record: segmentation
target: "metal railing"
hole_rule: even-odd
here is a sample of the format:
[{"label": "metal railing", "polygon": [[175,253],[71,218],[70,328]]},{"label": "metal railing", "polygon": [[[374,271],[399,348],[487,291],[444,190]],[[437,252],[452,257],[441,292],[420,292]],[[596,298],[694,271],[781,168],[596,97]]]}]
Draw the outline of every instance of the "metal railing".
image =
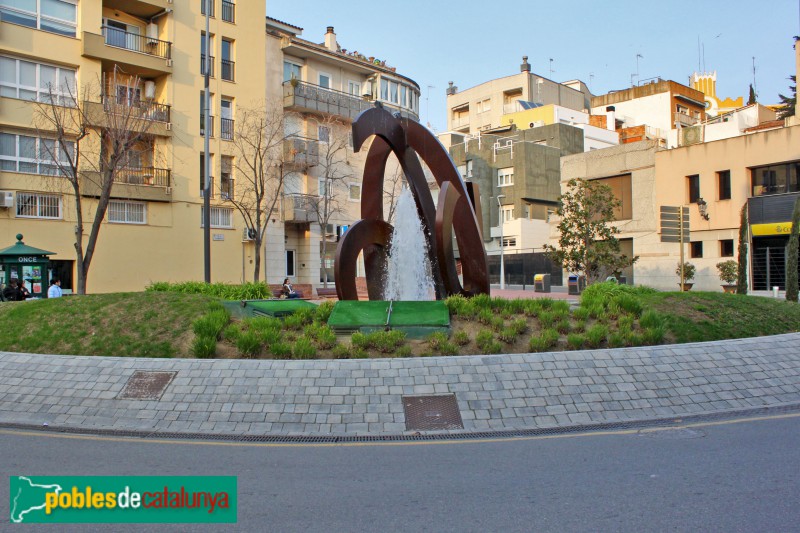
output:
[{"label": "metal railing", "polygon": [[235,62],[225,59],[221,59],[221,79],[229,81],[234,81],[235,75]]},{"label": "metal railing", "polygon": [[208,128],[206,128],[205,119],[205,114],[200,114],[200,135],[204,137],[206,129],[208,129],[209,134],[212,138],[214,135],[214,116],[212,115],[209,116],[209,121]]},{"label": "metal railing", "polygon": [[116,28],[108,26],[102,26],[102,32],[104,39],[106,45],[125,49],[150,55],[167,59],[171,59],[171,42],[165,41],[155,38],[129,32]]},{"label": "metal railing", "polygon": [[353,119],[361,112],[373,106],[372,104],[356,96],[294,79],[283,83],[284,91],[284,98],[293,97],[291,102],[285,99],[285,106],[289,107],[296,106]]},{"label": "metal railing", "polygon": [[319,160],[319,140],[298,136],[291,136],[284,141],[284,158],[289,164],[314,166],[318,164]]},{"label": "metal railing", "polygon": [[104,109],[107,113],[116,113],[123,114],[131,111],[137,116],[146,120],[170,123],[170,105],[157,103],[152,101],[142,100],[131,100],[127,98],[120,98],[116,96],[102,95],[102,101]]},{"label": "metal railing", "polygon": [[119,183],[135,185],[162,187],[170,187],[171,180],[171,173],[170,169],[157,168],[153,167],[123,167],[118,170],[114,180],[115,183]]},{"label": "metal railing", "polygon": [[[204,199],[205,190],[204,188],[205,184],[205,180],[201,173],[200,182],[200,197]],[[210,176],[210,182],[209,187],[210,191],[209,198],[215,198],[214,189],[214,182],[215,178]]]},{"label": "metal railing", "polygon": [[222,0],[222,20],[233,23],[235,22],[235,4],[232,2],[226,0]]},{"label": "metal railing", "polygon": [[223,177],[220,186],[221,198],[226,200],[233,198],[234,192],[234,180],[227,178]]},{"label": "metal railing", "polygon": [[[201,75],[205,75],[206,69],[206,55],[201,53]],[[214,78],[214,66],[215,56],[209,56],[210,61],[210,65],[209,76]]]},{"label": "metal railing", "polygon": [[470,125],[469,124],[469,118],[470,117],[467,116],[463,117],[454,117],[452,120],[452,127],[454,128],[458,128],[466,126]]},{"label": "metal railing", "polygon": [[311,222],[316,220],[316,216],[314,207],[319,199],[319,196],[304,194],[288,194],[284,196],[283,213],[285,222]]},{"label": "metal railing", "polygon": [[[221,118],[221,138],[227,140],[232,140],[234,136],[234,120],[227,118]],[[212,136],[213,134],[213,127],[212,129]]]}]

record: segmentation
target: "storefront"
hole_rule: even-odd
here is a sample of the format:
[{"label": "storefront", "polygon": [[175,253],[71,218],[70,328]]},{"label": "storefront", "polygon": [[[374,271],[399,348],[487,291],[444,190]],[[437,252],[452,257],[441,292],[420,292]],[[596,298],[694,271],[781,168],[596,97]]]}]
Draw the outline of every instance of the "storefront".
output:
[{"label": "storefront", "polygon": [[26,288],[34,298],[42,298],[46,297],[49,279],[47,279],[49,263],[48,257],[55,253],[29,246],[22,241],[23,235],[19,233],[16,237],[18,242],[0,251],[0,281],[5,287],[11,280],[15,280]]},{"label": "storefront", "polygon": [[774,194],[751,197],[748,201],[751,241],[751,259],[752,289],[757,291],[770,290],[774,287],[785,290],[787,271],[787,249],[792,225],[791,220],[794,206],[800,195],[796,192]]}]

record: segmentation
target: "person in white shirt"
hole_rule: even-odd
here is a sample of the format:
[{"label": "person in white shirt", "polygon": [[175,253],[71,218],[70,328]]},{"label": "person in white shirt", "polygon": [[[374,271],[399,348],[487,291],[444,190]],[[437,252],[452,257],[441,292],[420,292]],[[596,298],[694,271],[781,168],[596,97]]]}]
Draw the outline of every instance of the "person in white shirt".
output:
[{"label": "person in white shirt", "polygon": [[63,295],[61,287],[61,281],[57,278],[51,279],[51,284],[48,290],[47,295],[48,298],[59,298]]}]

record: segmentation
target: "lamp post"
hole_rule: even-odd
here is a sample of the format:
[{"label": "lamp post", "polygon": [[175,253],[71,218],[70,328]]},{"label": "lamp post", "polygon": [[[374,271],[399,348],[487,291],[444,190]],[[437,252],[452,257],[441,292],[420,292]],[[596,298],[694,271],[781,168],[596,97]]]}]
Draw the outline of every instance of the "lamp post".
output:
[{"label": "lamp post", "polygon": [[211,239],[210,224],[210,174],[211,170],[209,148],[212,124],[210,122],[210,103],[209,82],[211,63],[211,48],[209,28],[209,20],[211,5],[210,0],[203,0],[205,4],[205,42],[204,81],[203,106],[204,120],[204,170],[203,199],[203,220],[204,230],[203,237],[204,259],[204,283],[211,283],[211,269],[210,246]]},{"label": "lamp post", "polygon": [[501,199],[505,197],[505,195],[498,195],[497,197],[499,215],[500,237],[500,289],[503,290],[505,289],[504,271],[504,253],[503,232],[503,228],[504,220],[502,208]]}]

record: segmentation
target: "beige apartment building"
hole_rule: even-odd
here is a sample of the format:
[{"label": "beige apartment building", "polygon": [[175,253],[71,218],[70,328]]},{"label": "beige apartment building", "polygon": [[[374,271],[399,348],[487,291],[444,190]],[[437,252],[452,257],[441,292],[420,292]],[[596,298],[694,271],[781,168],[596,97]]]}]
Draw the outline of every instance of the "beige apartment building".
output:
[{"label": "beige apartment building", "polygon": [[[116,106],[126,106],[147,123],[147,139],[129,153],[113,187],[109,208],[101,228],[88,279],[88,292],[139,291],[153,281],[203,280],[203,231],[204,135],[210,136],[211,196],[211,281],[238,283],[253,279],[254,244],[245,222],[230,200],[237,197],[237,151],[234,145],[238,110],[275,102],[287,113],[285,150],[292,155],[292,174],[286,178],[279,209],[272,213],[262,257],[262,278],[277,284],[287,275],[296,283],[320,284],[320,239],[329,239],[329,270],[337,237],[357,216],[363,158],[349,147],[344,163],[346,172],[344,205],[321,231],[312,221],[307,201],[325,191],[326,182],[318,180],[320,144],[337,135],[348,135],[351,120],[376,101],[417,119],[420,87],[381,60],[339,47],[331,27],[322,44],[300,39],[301,29],[266,17],[264,3],[221,0],[174,2],[170,0],[59,0],[23,2],[0,0],[0,247],[12,245],[18,232],[28,245],[53,252],[51,274],[60,277],[66,290],[76,289],[74,234],[76,218],[73,190],[56,176],[43,153],[54,137],[41,127],[42,100],[51,88],[69,105],[67,96],[77,94],[97,120],[88,133],[96,138]],[[94,215],[97,192],[84,188],[84,242]],[[206,53],[210,58],[210,121],[203,117],[203,94]],[[205,10],[210,14],[209,35],[205,33]],[[101,157],[98,149],[92,167],[98,167]]]}]

